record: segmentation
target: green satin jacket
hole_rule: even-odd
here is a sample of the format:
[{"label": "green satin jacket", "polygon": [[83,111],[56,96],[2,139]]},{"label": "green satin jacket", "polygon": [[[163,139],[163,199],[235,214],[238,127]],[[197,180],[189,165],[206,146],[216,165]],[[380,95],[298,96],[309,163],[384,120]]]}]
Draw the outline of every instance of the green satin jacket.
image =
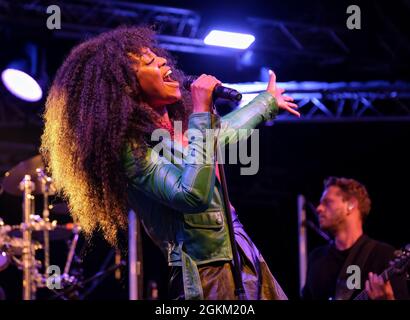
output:
[{"label": "green satin jacket", "polygon": [[[221,184],[215,176],[215,143],[207,143],[209,139],[216,140],[222,146],[227,143],[235,143],[240,139],[245,139],[250,134],[239,134],[235,129],[253,129],[262,122],[273,119],[278,113],[277,101],[268,91],[260,94],[244,107],[233,111],[219,119],[207,112],[190,114],[188,125],[188,146],[185,150],[181,145],[166,137],[156,146],[148,149],[145,159],[137,161],[132,152],[132,145],[127,145],[123,154],[123,161],[128,179],[128,198],[130,207],[138,214],[147,233],[166,256],[170,266],[181,266],[182,270],[185,299],[202,299],[203,295],[197,266],[215,261],[228,261],[233,259],[223,203]],[[211,129],[211,121],[219,122],[220,130],[214,134],[207,134],[206,129]],[[212,161],[203,161],[205,156],[209,156]]]}]

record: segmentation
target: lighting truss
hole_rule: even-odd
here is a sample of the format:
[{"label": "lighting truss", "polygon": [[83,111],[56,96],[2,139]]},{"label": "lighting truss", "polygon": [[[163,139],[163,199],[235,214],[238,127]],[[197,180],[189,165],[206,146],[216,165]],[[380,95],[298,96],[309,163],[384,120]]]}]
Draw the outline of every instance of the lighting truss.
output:
[{"label": "lighting truss", "polygon": [[[292,96],[298,105],[302,116],[300,119],[286,114],[280,114],[275,121],[320,121],[324,122],[341,121],[410,121],[410,83],[404,82],[399,82],[391,83],[384,81],[372,81],[370,82],[339,82],[335,83],[315,82],[292,82],[278,83],[278,86],[286,90],[286,94]],[[265,91],[268,83],[260,82],[253,83],[231,84],[226,85],[234,88],[243,93],[243,100],[239,107],[244,105],[260,92]]]}]

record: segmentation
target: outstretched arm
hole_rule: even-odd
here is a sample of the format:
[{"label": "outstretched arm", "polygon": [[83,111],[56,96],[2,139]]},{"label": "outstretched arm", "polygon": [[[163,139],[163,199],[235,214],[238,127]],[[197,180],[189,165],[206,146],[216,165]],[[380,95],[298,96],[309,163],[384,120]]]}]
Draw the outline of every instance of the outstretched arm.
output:
[{"label": "outstretched arm", "polygon": [[[285,110],[299,117],[300,117],[300,113],[296,111],[297,105],[293,102],[293,98],[283,95],[284,91],[283,89],[277,87],[276,80],[276,76],[274,72],[270,70],[270,75],[267,90],[257,96],[250,102],[241,108],[237,109],[222,117],[221,122],[221,129],[219,135],[219,141],[220,145],[228,144],[237,142],[239,140],[246,139],[257,126],[261,123],[275,118],[279,111],[279,109]],[[240,129],[247,129],[245,130],[238,130]]]}]

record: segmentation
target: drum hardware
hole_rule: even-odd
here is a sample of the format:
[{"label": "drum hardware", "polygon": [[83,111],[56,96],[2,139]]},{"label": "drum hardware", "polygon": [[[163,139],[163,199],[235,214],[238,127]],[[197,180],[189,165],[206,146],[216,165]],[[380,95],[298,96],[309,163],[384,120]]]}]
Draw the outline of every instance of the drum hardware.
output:
[{"label": "drum hardware", "polygon": [[49,209],[50,213],[55,214],[53,215],[62,216],[69,215],[69,210],[66,204],[64,203],[52,203],[54,204],[49,204]]},{"label": "drum hardware", "polygon": [[75,249],[76,249],[79,238],[79,233],[81,229],[79,225],[77,224],[75,224],[73,228],[74,237],[70,244],[70,247],[66,263],[64,268],[64,272],[63,274],[66,278],[69,274],[69,273],[73,259],[75,255]]},{"label": "drum hardware", "polygon": [[[43,171],[45,166],[40,155],[38,155],[21,162],[14,167],[10,170],[5,173],[2,183],[2,187],[6,193],[17,196],[22,196],[23,192],[19,187],[20,182],[24,179],[25,175],[29,175],[32,177],[38,176],[37,169],[41,168]],[[32,195],[41,195],[43,189],[41,180],[36,179],[31,182],[35,185],[32,191]],[[49,191],[49,195],[54,195],[56,191],[54,187],[51,187]]]},{"label": "drum hardware", "polygon": [[6,269],[9,266],[10,262],[10,258],[6,252],[2,250],[0,250],[0,271],[2,271]]},{"label": "drum hardware", "polygon": [[[31,221],[29,225],[23,223],[19,225],[13,226],[3,225],[0,229],[0,271],[6,269],[10,264],[14,264],[18,269],[23,271],[23,281],[30,276],[31,285],[22,288],[28,300],[29,290],[31,299],[35,299],[37,288],[47,288],[47,280],[50,275],[39,271],[44,265],[42,261],[35,259],[35,253],[43,248],[42,244],[35,239],[36,235],[41,242],[43,231],[46,227],[44,221],[37,215],[31,215]],[[80,227],[76,225],[58,226],[54,221],[47,226],[50,232],[50,240],[66,240],[69,247],[69,251],[64,271],[59,280],[63,289],[75,284],[80,276],[81,271],[72,268],[72,264],[78,260],[75,253],[80,233]],[[23,255],[26,251],[24,238],[21,237],[27,229],[32,233],[32,239],[29,252],[33,255],[28,259],[29,263],[29,270],[25,271],[25,266],[24,262],[27,257]],[[73,241],[68,241],[67,235],[74,233]],[[29,276],[24,272],[30,272]],[[23,282],[23,286],[27,283],[28,282]]]},{"label": "drum hardware", "polygon": [[[96,286],[106,277],[110,274],[114,272],[118,269],[126,265],[126,261],[120,261],[120,264],[114,264],[104,270],[98,272],[89,278],[82,281],[78,281],[69,287],[65,289],[61,292],[57,292],[53,290],[56,294],[55,296],[51,298],[52,300],[59,299],[67,300],[72,299],[78,299],[83,300],[87,295],[91,293]],[[90,289],[89,288],[85,294],[80,295],[79,290],[84,288],[89,283],[95,283]]]},{"label": "drum hardware", "polygon": [[[64,271],[61,277],[61,282],[66,286],[71,286],[77,282],[76,277],[69,274],[72,262],[75,258],[75,252],[79,237],[80,227],[76,224],[57,225],[57,221],[50,221],[50,211],[49,196],[57,193],[52,180],[44,172],[44,165],[39,155],[20,163],[5,174],[1,187],[7,193],[23,197],[22,223],[17,226],[6,225],[0,218],[0,271],[5,269],[12,263],[23,272],[23,300],[30,300],[35,299],[37,289],[47,287],[47,272],[50,265],[50,240],[68,240],[74,234],[73,238],[69,246],[69,251]],[[42,217],[35,214],[35,195],[43,195],[43,204]],[[44,251],[43,263],[36,259],[36,252],[39,248]],[[60,211],[68,213],[67,206],[59,204]],[[33,181],[34,176],[38,177]]]},{"label": "drum hardware", "polygon": [[[46,288],[55,293],[54,299],[82,299],[92,292],[96,286],[110,274],[119,270],[125,263],[117,253],[114,265],[108,267],[109,259],[99,271],[91,277],[84,280],[81,266],[82,260],[77,256],[76,251],[79,240],[81,229],[80,225],[76,222],[58,226],[57,221],[50,221],[50,213],[62,216],[68,216],[69,212],[68,206],[64,203],[49,204],[49,196],[57,194],[51,177],[47,176],[44,171],[44,165],[39,155],[27,160],[23,161],[6,173],[2,181],[0,190],[16,196],[23,196],[22,221],[21,225],[6,225],[0,218],[0,271],[5,270],[11,263],[23,272],[23,300],[30,300],[36,299],[37,288]],[[50,275],[46,273],[50,264],[50,242],[58,240],[65,240],[68,246],[68,253],[62,274],[53,276],[61,285],[61,289],[51,289],[47,284]],[[35,199],[36,195],[43,195],[44,200],[41,217],[35,213]],[[36,259],[36,253],[39,249],[44,251],[43,261]],[[89,287],[80,294],[80,289],[85,289],[87,285]],[[32,180],[32,176],[37,178]]]},{"label": "drum hardware", "polygon": [[24,226],[23,231],[23,253],[22,257],[23,267],[23,300],[31,300],[35,298],[35,294],[36,288],[34,282],[34,269],[33,271],[34,264],[33,262],[34,256],[31,245],[32,240],[31,235],[31,230],[28,226],[31,224],[30,217],[32,213],[32,203],[34,200],[32,197],[32,193],[34,190],[35,186],[31,179],[31,175],[25,175],[23,180],[20,183],[20,190],[23,191],[23,222]]},{"label": "drum hardware", "polygon": [[10,263],[10,258],[7,252],[3,247],[5,244],[5,242],[8,230],[10,230],[10,226],[5,226],[4,222],[0,217],[0,271],[2,271],[6,269]]},{"label": "drum hardware", "polygon": [[45,226],[43,230],[44,234],[44,273],[48,270],[50,260],[49,255],[50,257],[49,228],[49,223],[50,225],[49,216],[49,194],[56,191],[52,183],[52,179],[44,174],[44,170],[40,168],[36,168],[37,177],[41,184],[41,189],[43,196],[43,219]]}]

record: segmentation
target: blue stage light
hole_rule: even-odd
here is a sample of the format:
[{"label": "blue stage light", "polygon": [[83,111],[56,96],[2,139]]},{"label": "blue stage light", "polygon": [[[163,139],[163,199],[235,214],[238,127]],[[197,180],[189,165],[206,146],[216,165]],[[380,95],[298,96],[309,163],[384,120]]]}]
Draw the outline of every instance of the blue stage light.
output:
[{"label": "blue stage light", "polygon": [[41,88],[37,81],[33,78],[27,73],[21,70],[13,68],[7,68],[2,72],[1,77],[4,85],[11,93],[17,97],[26,101],[33,102],[39,101],[42,97],[43,93]]},{"label": "blue stage light", "polygon": [[39,49],[37,45],[31,43],[27,43],[18,57],[11,61],[1,73],[1,78],[4,85],[13,95],[25,101],[36,102],[42,99],[43,95],[43,89],[45,86],[47,80],[47,76],[45,72],[45,62],[44,55],[40,55],[42,59],[39,59]]},{"label": "blue stage light", "polygon": [[215,46],[219,46],[238,49],[246,49],[255,41],[255,37],[253,35],[240,33],[230,32],[218,30],[213,30],[205,37],[204,42],[205,44]]}]

